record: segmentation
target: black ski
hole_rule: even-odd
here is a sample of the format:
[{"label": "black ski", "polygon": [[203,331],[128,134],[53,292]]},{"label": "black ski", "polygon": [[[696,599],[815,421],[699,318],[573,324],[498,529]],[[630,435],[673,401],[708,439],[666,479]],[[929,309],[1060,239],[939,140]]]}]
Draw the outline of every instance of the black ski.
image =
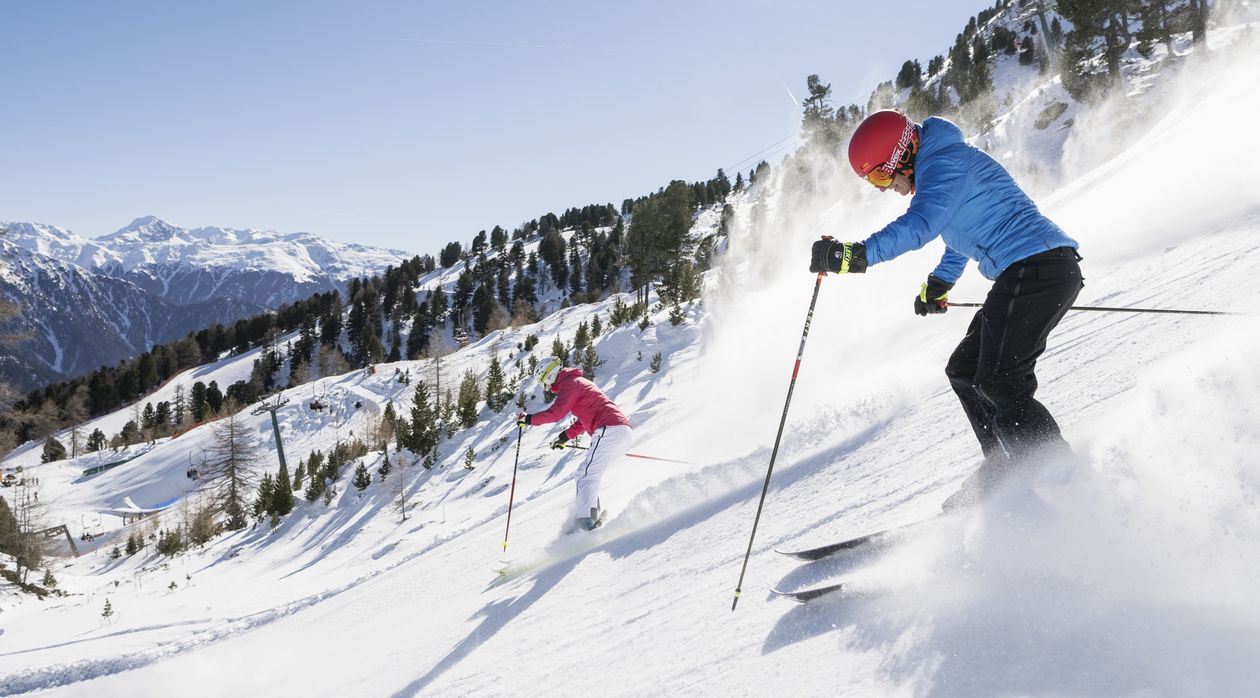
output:
[{"label": "black ski", "polygon": [[804,561],[816,561],[844,551],[880,543],[896,534],[934,520],[935,519],[926,519],[867,534],[862,536],[814,548],[791,551],[775,549],[778,553]]},{"label": "black ski", "polygon": [[784,591],[772,588],[771,592],[777,595],[791,598],[799,603],[807,603],[812,600],[838,592],[843,591],[845,585],[843,582],[830,585],[796,591]]}]

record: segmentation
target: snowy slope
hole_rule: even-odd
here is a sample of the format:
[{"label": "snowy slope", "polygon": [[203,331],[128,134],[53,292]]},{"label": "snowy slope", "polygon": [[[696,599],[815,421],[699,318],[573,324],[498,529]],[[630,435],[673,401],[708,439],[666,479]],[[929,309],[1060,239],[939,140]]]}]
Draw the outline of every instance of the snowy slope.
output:
[{"label": "snowy slope", "polygon": [[[264,526],[219,538],[204,549],[169,559],[145,555],[111,561],[102,549],[54,568],[69,596],[44,602],[0,596],[0,694],[123,696],[155,694],[406,695],[1253,695],[1260,691],[1260,604],[1256,600],[1260,432],[1260,319],[1070,312],[1040,363],[1041,396],[1075,447],[1078,456],[1010,489],[981,509],[946,521],[880,555],[798,566],[770,548],[812,544],[930,516],[975,464],[979,451],[940,371],[970,316],[913,317],[909,298],[942,250],[938,244],[856,276],[825,279],[739,609],[729,608],[813,283],[803,252],[820,231],[857,239],[901,211],[906,201],[864,190],[794,218],[767,182],[775,238],[738,224],[706,301],[675,328],[659,310],[645,333],[633,325],[607,330],[595,344],[606,363],[595,376],[637,425],[634,452],[688,461],[690,465],[628,460],[609,472],[603,496],[614,519],[581,550],[564,538],[559,561],[503,585],[491,584],[501,552],[516,433],[507,409],[445,443],[440,467],[403,469],[414,507],[402,523],[379,482],[359,496],[344,478],[331,507],[303,502],[274,532]],[[1252,168],[1221,186],[1176,166],[1190,147],[1254,164],[1260,145],[1210,125],[1219,113],[1256,114],[1260,100],[1248,86],[1260,72],[1255,51],[1228,56],[1233,70],[1187,74],[1150,137],[1059,189],[1043,208],[1081,242],[1086,280],[1081,304],[1251,311],[1248,292],[1260,270],[1260,212]],[[432,362],[400,362],[293,390],[279,414],[290,463],[366,427],[375,408],[411,397],[393,370],[432,380]],[[175,486],[204,426],[105,474],[79,481],[70,464],[37,465],[33,450],[8,460],[39,476],[55,511],[71,524],[98,503]],[[524,432],[509,551],[519,560],[536,559],[566,522],[579,455],[546,450],[552,429]],[[525,356],[516,347],[528,332],[539,336],[538,356],[596,312],[606,315],[610,302],[559,311],[537,325],[493,334],[442,361],[443,383],[470,367],[483,373],[493,351],[509,362]],[[802,608],[767,595],[771,586],[797,587],[840,577],[852,582],[856,595]],[[987,286],[972,269],[951,296],[978,301]],[[320,413],[305,407],[312,395],[324,395],[336,410]],[[270,444],[270,421],[255,416],[257,443]],[[470,445],[478,451],[474,471],[463,470],[461,452]],[[118,617],[104,624],[100,611],[108,597]],[[660,374],[647,369],[656,351],[665,358]],[[745,219],[752,196],[735,202]]]}]

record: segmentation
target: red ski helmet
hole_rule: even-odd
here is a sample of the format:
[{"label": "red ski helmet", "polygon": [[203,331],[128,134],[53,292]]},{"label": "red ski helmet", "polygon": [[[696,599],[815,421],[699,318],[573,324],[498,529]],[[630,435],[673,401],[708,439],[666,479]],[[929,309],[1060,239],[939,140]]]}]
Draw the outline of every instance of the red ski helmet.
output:
[{"label": "red ski helmet", "polygon": [[880,169],[890,177],[909,151],[911,158],[917,149],[918,134],[914,124],[906,115],[894,110],[881,110],[871,114],[861,122],[852,135],[848,147],[848,155],[851,166],[860,177],[866,178],[873,170]]}]

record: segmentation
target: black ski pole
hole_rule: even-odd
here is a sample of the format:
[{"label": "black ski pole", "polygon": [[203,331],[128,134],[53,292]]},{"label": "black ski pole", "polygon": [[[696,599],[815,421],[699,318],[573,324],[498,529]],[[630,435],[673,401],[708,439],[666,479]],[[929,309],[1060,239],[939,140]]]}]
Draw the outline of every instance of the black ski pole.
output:
[{"label": "black ski pole", "polygon": [[505,530],[505,537],[502,546],[505,553],[508,546],[508,538],[510,531],[510,522],[514,497],[514,492],[517,476],[517,469],[519,462],[519,458],[521,439],[523,432],[523,426],[518,425],[518,438],[516,448],[516,453],[514,463],[513,476],[510,491],[509,503],[507,513],[507,524]]},{"label": "black ski pole", "polygon": [[781,418],[767,471],[746,553],[743,562],[732,605],[732,613],[736,607],[742,592],[742,587],[756,532],[763,509],[788,412],[795,384],[798,374],[812,318],[821,285],[825,272],[819,272],[817,276],[790,382]]},{"label": "black ski pole", "polygon": [[[1135,308],[1092,306],[1070,306],[1068,310],[1081,311],[1112,312],[1169,314],[1196,315],[1231,316],[1240,316],[1247,313],[1224,311],[1189,310],[1169,309]],[[979,308],[983,307],[984,303],[976,303],[970,302],[964,303],[948,302],[947,306],[954,307]]]}]

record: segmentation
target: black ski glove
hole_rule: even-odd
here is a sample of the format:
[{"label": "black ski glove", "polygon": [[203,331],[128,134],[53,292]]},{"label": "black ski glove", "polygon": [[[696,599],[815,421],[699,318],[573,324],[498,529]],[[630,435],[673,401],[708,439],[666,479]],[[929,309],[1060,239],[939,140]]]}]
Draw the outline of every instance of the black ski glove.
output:
[{"label": "black ski glove", "polygon": [[557,438],[551,443],[551,448],[557,450],[563,450],[566,446],[567,442],[569,438],[565,432],[561,432]]},{"label": "black ski glove", "polygon": [[915,297],[914,304],[915,314],[925,316],[929,314],[939,314],[947,312],[947,295],[954,285],[954,283],[944,281],[930,274],[922,286],[919,295]]},{"label": "black ski glove", "polygon": [[811,254],[810,272],[815,273],[823,272],[840,273],[864,273],[868,265],[866,257],[865,247],[863,243],[841,243],[830,239],[824,238],[813,243]]}]

